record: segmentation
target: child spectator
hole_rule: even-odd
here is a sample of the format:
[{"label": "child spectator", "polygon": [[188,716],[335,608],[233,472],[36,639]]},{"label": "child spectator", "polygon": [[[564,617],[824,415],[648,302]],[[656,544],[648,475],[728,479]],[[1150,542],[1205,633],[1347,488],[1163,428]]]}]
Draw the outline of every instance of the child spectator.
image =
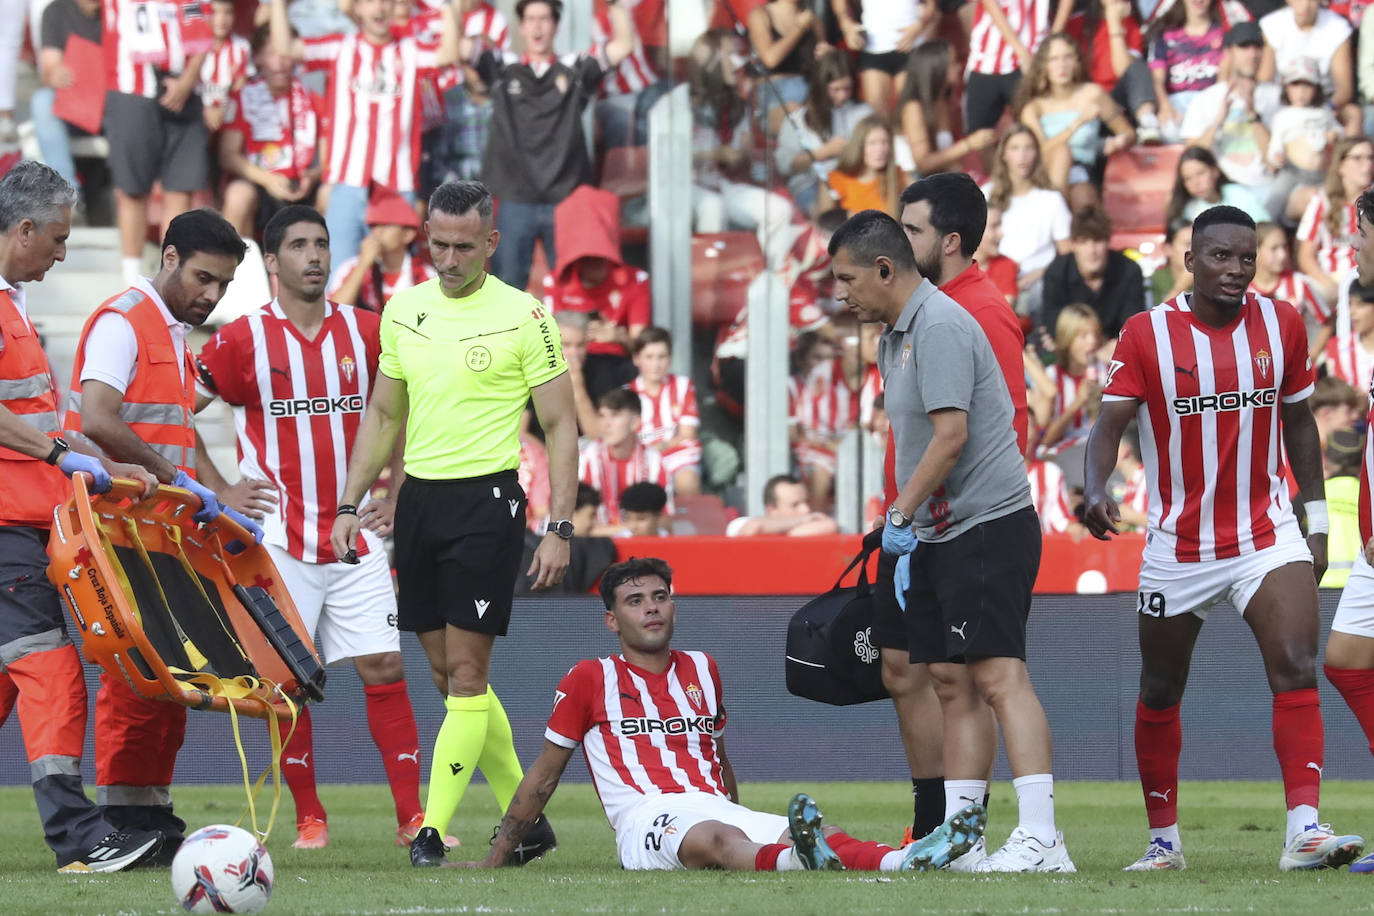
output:
[{"label": "child spectator", "polygon": [[1185,264],[1185,256],[1191,247],[1192,224],[1190,220],[1179,219],[1171,224],[1163,248],[1166,260],[1164,265],[1156,269],[1150,278],[1150,293],[1152,304],[1163,303],[1192,288],[1192,275]]},{"label": "child spectator", "polygon": [[1286,211],[1290,195],[1298,188],[1319,186],[1322,182],[1327,149],[1338,141],[1342,134],[1340,124],[1325,100],[1316,63],[1308,58],[1296,58],[1291,62],[1283,80],[1283,103],[1275,113],[1270,126],[1270,140],[1266,156],[1268,163],[1277,172],[1268,203],[1270,213],[1281,214]]},{"label": "child spectator", "polygon": [[397,193],[385,190],[376,194],[365,215],[370,234],[363,239],[358,255],[343,262],[334,271],[335,282],[329,297],[338,303],[353,305],[379,313],[395,292],[415,286],[438,275],[429,261],[411,250],[421,225],[413,208]]},{"label": "child spectator", "polygon": [[619,502],[620,510],[619,520],[624,529],[622,536],[641,537],[671,536],[671,522],[666,511],[668,496],[664,487],[655,483],[642,481],[628,485],[621,493]]},{"label": "child spectator", "polygon": [[871,208],[895,215],[898,211],[898,197],[908,182],[907,176],[896,164],[893,152],[893,136],[891,128],[882,116],[875,114],[866,117],[857,125],[835,167],[829,174],[827,180],[835,205],[850,214]]},{"label": "child spectator", "polygon": [[1071,215],[1063,196],[1052,187],[1042,162],[1038,140],[1034,132],[1024,125],[1016,124],[1009,128],[999,144],[990,183],[985,189],[990,207],[995,207],[1002,212],[1003,237],[1000,250],[1018,265],[1018,310],[1022,315],[1039,313],[1042,292],[1041,281],[1046,269],[1055,256],[1070,251]]},{"label": "child spectator", "polygon": [[267,25],[256,29],[251,45],[258,74],[230,96],[225,112],[224,127],[219,136],[219,164],[229,180],[224,192],[223,215],[245,239],[256,234],[280,208],[312,198],[323,170],[323,158],[318,147],[322,143],[323,101],[295,77],[292,61],[273,50]]},{"label": "child spectator", "polygon": [[1055,327],[1055,362],[1046,370],[1057,391],[1051,417],[1041,439],[1040,455],[1057,454],[1084,444],[1099,411],[1105,369],[1098,360],[1098,351],[1102,344],[1101,324],[1093,308],[1076,302],[1065,307],[1059,312]]},{"label": "child spectator", "polygon": [[1258,245],[1255,274],[1249,289],[1260,295],[1277,300],[1287,301],[1299,310],[1307,321],[1311,343],[1310,349],[1314,359],[1320,355],[1334,330],[1331,313],[1315,292],[1313,286],[1304,275],[1292,269],[1287,233],[1278,224],[1266,222],[1257,226]]},{"label": "child spectator", "polygon": [[1361,426],[1368,410],[1369,400],[1364,389],[1357,389],[1337,376],[1327,375],[1316,382],[1313,393],[1309,401],[1321,443],[1325,445],[1331,433],[1337,429]]},{"label": "child spectator", "polygon": [[1039,516],[1042,532],[1046,534],[1068,534],[1076,543],[1088,533],[1085,527],[1075,516],[1070,501],[1070,493],[1061,469],[1055,462],[1047,460],[1032,459],[1027,461],[1027,474],[1033,503]]},{"label": "child spectator", "polygon": [[589,396],[594,402],[605,391],[624,385],[636,376],[628,346],[650,322],[651,308],[648,274],[624,263],[620,246],[620,201],[612,192],[582,185],[556,208],[555,219],[557,261],[543,282],[544,302],[556,315],[565,311],[578,311],[588,316],[587,351],[584,376]]},{"label": "child spectator", "polygon": [[1319,293],[1327,303],[1334,302],[1339,294],[1338,278],[1355,267],[1353,242],[1358,232],[1355,202],[1359,195],[1374,182],[1374,141],[1362,136],[1344,138],[1334,145],[1323,187],[1311,198],[1297,231],[1297,265],[1316,285]]},{"label": "child spectator", "polygon": [[834,518],[820,512],[812,511],[807,499],[807,488],[798,477],[784,474],[771,477],[764,486],[763,497],[765,514],[761,517],[738,517],[727,524],[726,537],[737,537],[765,535],[783,535],[797,537],[828,535],[838,533],[840,528]]},{"label": "child spectator", "polygon": [[1345,287],[1343,301],[1338,302],[1336,310],[1336,332],[1327,345],[1326,360],[1329,371],[1359,391],[1374,390],[1374,288],[1362,287],[1353,275]]},{"label": "child spectator", "polygon": [[1064,0],[1056,1],[1053,23],[1050,18],[1051,0],[980,0],[976,5],[970,33],[965,92],[965,130],[971,133],[984,128],[995,128],[1003,113],[1011,103],[1024,66],[1029,63],[1032,54],[1048,34],[1063,30],[1073,4]]},{"label": "child spectator", "polygon": [[226,122],[226,105],[231,95],[243,86],[247,78],[253,75],[253,51],[248,40],[232,32],[235,13],[235,0],[213,0],[210,4],[210,26],[214,41],[212,49],[207,53],[201,66],[198,90],[204,109],[204,119],[210,131],[218,131]]},{"label": "child spectator", "polygon": [[602,524],[620,523],[620,495],[631,484],[643,481],[654,483],[667,489],[670,483],[658,451],[643,445],[638,436],[642,409],[639,395],[623,387],[604,392],[598,401],[600,427],[597,437],[585,443],[581,449],[579,459],[579,479],[598,489],[604,499],[598,511],[598,521]]},{"label": "child spectator", "polygon": [[1203,211],[1220,204],[1238,207],[1258,223],[1269,219],[1269,212],[1264,203],[1247,187],[1230,181],[1222,173],[1212,152],[1196,146],[1186,149],[1178,161],[1174,186],[1166,213],[1166,226],[1181,220],[1192,221]]},{"label": "child spectator", "polygon": [[1264,16],[1259,22],[1267,44],[1262,72],[1271,80],[1276,72],[1284,75],[1298,59],[1309,59],[1317,66],[1322,94],[1329,100],[1347,134],[1353,135],[1360,130],[1361,116],[1355,93],[1355,68],[1351,22],[1339,13],[1325,7],[1316,0],[1287,0],[1287,5]]},{"label": "child spectator", "polygon": [[804,105],[787,116],[780,129],[775,154],[775,165],[788,179],[788,189],[800,209],[809,214],[816,210],[818,185],[826,182],[857,125],[873,110],[855,98],[854,79],[848,56],[839,50],[831,50],[817,60],[810,79],[810,86]]},{"label": "child spectator", "polygon": [[1018,267],[1013,260],[1000,253],[1000,245],[1003,237],[1002,220],[1002,210],[989,204],[985,229],[979,248],[975,252],[974,259],[997,287],[1006,297],[1009,304],[1014,306],[1018,291],[1017,281]]},{"label": "child spectator", "polygon": [[949,43],[941,39],[933,39],[919,46],[909,55],[904,84],[898,97],[896,122],[906,142],[911,167],[918,176],[931,174],[960,166],[961,161],[971,152],[981,152],[995,145],[998,136],[992,127],[970,131],[962,140],[955,141],[953,110],[955,88],[960,80],[957,57]]},{"label": "child spectator", "polygon": [[602,500],[600,492],[594,487],[584,482],[578,482],[575,505],[572,517],[575,537],[585,537],[592,536],[597,524],[598,511]]},{"label": "child spectator", "polygon": [[1172,142],[1178,138],[1183,118],[1192,99],[1198,92],[1212,85],[1218,78],[1226,29],[1219,0],[1176,0],[1156,22],[1149,33],[1149,64],[1157,98],[1160,126],[1166,139]]},{"label": "child spectator", "polygon": [[641,398],[640,441],[661,453],[665,471],[671,477],[675,493],[692,495],[700,492],[702,447],[697,435],[700,424],[695,387],[690,377],[669,373],[672,351],[671,333],[662,328],[649,326],[635,338],[633,362],[639,373],[627,386]]},{"label": "child spectator", "polygon": [[829,506],[836,466],[836,451],[840,440],[854,422],[853,395],[837,365],[834,342],[817,332],[806,332],[799,336],[794,354],[797,369],[788,382],[789,430],[793,454],[806,485],[810,505]]},{"label": "child spectator", "polygon": [[467,39],[460,40],[459,4],[452,5],[442,21],[441,39],[435,44],[412,37],[396,38],[392,35],[392,3],[387,0],[354,0],[352,8],[360,27],[356,34],[334,34],[305,39],[293,38],[287,12],[287,0],[273,0],[270,15],[272,45],[279,55],[303,62],[307,70],[329,72],[331,129],[325,182],[331,186],[326,210],[335,283],[342,281],[344,265],[360,253],[364,237],[370,229],[366,219],[372,185],[390,189],[413,203],[420,160],[420,112],[417,97],[421,81],[458,62]]}]

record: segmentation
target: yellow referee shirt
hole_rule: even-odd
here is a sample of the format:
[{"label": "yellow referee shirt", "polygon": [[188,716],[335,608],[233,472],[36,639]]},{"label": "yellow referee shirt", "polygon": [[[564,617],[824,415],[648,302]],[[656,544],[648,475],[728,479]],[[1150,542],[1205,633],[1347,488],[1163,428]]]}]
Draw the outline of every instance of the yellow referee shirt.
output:
[{"label": "yellow referee shirt", "polygon": [[517,468],[519,461],[518,425],[531,390],[566,371],[558,329],[549,312],[537,299],[488,275],[479,291],[458,300],[443,295],[438,278],[399,292],[387,302],[382,317],[380,371],[406,384],[410,404],[404,457],[406,474],[428,480],[472,478]]}]

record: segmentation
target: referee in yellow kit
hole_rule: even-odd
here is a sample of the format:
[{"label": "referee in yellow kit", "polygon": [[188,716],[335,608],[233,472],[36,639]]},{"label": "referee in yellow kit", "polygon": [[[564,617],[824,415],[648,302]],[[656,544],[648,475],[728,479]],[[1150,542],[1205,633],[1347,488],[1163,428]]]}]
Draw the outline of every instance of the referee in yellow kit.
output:
[{"label": "referee in yellow kit", "polygon": [[[409,850],[414,866],[438,866],[445,860],[444,835],[475,769],[481,768],[504,813],[523,776],[506,713],[487,682],[494,637],[506,634],[522,550],[526,497],[517,481],[519,417],[531,397],[548,445],[552,521],[528,571],[537,589],[558,584],[567,570],[577,478],[577,430],[573,394],[555,323],[538,300],[488,274],[484,267],[498,245],[491,194],[477,181],[443,183],[430,198],[427,231],[437,278],[395,294],[384,308],[381,331],[382,352],[377,383],[359,430],[332,535],[334,553],[341,558],[355,548],[359,530],[357,508],[391,454],[398,435],[405,429],[405,482],[397,499],[395,532],[400,629],[416,632],[445,698],[446,714],[435,741],[424,824]],[[554,832],[541,814],[510,864],[521,864],[555,847]]]}]

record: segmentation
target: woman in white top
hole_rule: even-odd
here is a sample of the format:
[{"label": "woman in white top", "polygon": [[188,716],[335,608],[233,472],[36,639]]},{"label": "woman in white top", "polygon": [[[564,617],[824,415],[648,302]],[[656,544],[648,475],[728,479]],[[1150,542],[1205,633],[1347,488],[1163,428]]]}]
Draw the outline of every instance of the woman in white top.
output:
[{"label": "woman in white top", "polygon": [[1018,311],[1031,315],[1038,311],[1040,283],[1046,268],[1058,253],[1068,253],[1071,216],[1064,197],[1052,187],[1041,160],[1039,144],[1035,134],[1023,124],[1015,124],[1009,128],[999,144],[990,182],[984,189],[990,205],[1002,211],[1003,238],[1000,247],[1001,253],[1018,264],[1018,285],[1022,292],[1018,300]]},{"label": "woman in white top", "polygon": [[1348,135],[1357,134],[1361,127],[1361,113],[1355,96],[1355,66],[1351,25],[1345,17],[1324,7],[1318,0],[1288,0],[1286,7],[1265,15],[1259,22],[1266,44],[1258,77],[1261,82],[1271,81],[1289,70],[1298,59],[1307,58],[1317,63],[1324,97],[1328,99]]},{"label": "woman in white top", "polygon": [[849,0],[832,0],[832,7],[849,49],[858,53],[857,68],[859,72],[862,98],[879,114],[889,117],[903,88],[908,55],[913,49],[932,37],[940,21],[935,0],[863,0],[859,20],[853,17]]}]

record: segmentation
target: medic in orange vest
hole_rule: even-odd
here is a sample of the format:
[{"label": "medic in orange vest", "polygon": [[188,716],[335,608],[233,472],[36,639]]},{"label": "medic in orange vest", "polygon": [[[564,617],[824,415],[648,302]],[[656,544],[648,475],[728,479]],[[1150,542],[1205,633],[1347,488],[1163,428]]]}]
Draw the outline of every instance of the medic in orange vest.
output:
[{"label": "medic in orange vest", "polygon": [[[190,490],[202,498],[203,508],[193,516],[199,522],[211,521],[222,511],[213,492],[193,479],[196,436],[192,420],[195,403],[195,373],[192,353],[185,344],[186,333],[206,320],[224,294],[244,254],[245,245],[231,225],[213,210],[199,209],[178,215],[169,225],[163,241],[161,269],[151,281],[141,277],[132,287],[101,304],[86,321],[77,350],[65,427],[73,438],[84,437],[112,458],[140,465],[162,482]],[[115,827],[161,831],[165,839],[156,861],[167,864],[184,837],[185,823],[173,813],[170,788],[177,754],[185,735],[185,706],[142,698],[123,682],[102,672],[96,707],[96,754],[97,800]],[[246,518],[239,517],[261,540],[261,531]]]},{"label": "medic in orange vest", "polygon": [[0,179],[0,687],[0,724],[17,705],[37,807],[60,873],[115,872],[155,854],[163,838],[155,831],[116,829],[85,794],[79,767],[86,730],[87,694],[79,655],[67,636],[60,596],[47,577],[47,545],[55,507],[69,497],[70,487],[64,475],[86,472],[96,493],[109,488],[112,475],[141,481],[150,496],[157,483],[145,470],[74,451],[59,436],[58,398],[47,358],[27,311],[24,286],[41,280],[54,263],[64,259],[76,191],[51,168],[33,161],[22,161]]}]

